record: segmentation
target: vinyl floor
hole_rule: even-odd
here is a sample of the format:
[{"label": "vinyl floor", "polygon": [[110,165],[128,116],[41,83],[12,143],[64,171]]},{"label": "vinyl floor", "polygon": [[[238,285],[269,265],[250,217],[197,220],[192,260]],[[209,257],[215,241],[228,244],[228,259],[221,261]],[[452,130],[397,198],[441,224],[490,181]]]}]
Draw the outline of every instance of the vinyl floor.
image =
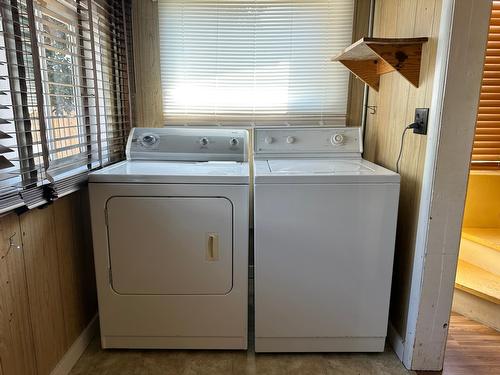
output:
[{"label": "vinyl floor", "polygon": [[150,351],[126,350],[100,350],[99,340],[94,340],[72,371],[70,375],[140,375],[144,374],[157,375],[234,375],[238,374],[245,375],[279,375],[284,374],[295,375],[368,375],[385,374],[390,375],[415,374],[406,370],[394,354],[388,349],[385,353],[375,354],[255,354],[252,350],[246,351],[162,351],[154,350]]},{"label": "vinyl floor", "polygon": [[[280,375],[284,374],[295,375],[401,375],[405,374],[424,375],[442,374],[440,372],[417,372],[407,371],[389,347],[384,353],[370,354],[254,354],[252,341],[248,351],[133,350],[101,350],[98,337],[91,344],[73,369],[70,375],[213,375]],[[451,318],[443,375],[500,375],[500,333],[492,329],[454,313]]]}]

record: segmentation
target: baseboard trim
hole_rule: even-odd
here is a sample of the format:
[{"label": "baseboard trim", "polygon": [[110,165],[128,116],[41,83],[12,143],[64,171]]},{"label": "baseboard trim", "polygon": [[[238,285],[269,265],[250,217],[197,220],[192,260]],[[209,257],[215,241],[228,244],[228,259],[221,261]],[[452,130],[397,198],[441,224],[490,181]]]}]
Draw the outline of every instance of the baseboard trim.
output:
[{"label": "baseboard trim", "polygon": [[92,340],[98,332],[98,318],[97,313],[81,334],[74,342],[58,363],[54,369],[52,370],[51,375],[66,375],[70,373],[70,372]]},{"label": "baseboard trim", "polygon": [[388,340],[391,346],[398,357],[401,361],[402,362],[403,362],[404,350],[404,341],[390,321],[389,320],[388,329]]}]

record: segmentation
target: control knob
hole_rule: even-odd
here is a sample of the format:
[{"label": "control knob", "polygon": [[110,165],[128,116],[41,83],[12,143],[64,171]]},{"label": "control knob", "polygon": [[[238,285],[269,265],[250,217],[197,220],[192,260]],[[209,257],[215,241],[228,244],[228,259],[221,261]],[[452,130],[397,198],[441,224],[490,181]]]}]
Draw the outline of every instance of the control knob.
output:
[{"label": "control knob", "polygon": [[153,134],[144,134],[140,139],[140,144],[144,147],[149,147],[153,146],[159,142],[159,137]]},{"label": "control knob", "polygon": [[206,137],[204,137],[200,139],[199,142],[201,146],[207,146],[209,143],[209,139]]},{"label": "control knob", "polygon": [[274,138],[270,136],[266,136],[264,140],[266,144],[272,144],[274,142]]},{"label": "control knob", "polygon": [[229,143],[230,143],[231,147],[232,145],[233,147],[238,145],[239,144],[239,140],[236,138],[232,138]]},{"label": "control knob", "polygon": [[291,136],[288,136],[286,140],[286,141],[288,144],[292,144],[295,143],[296,140],[295,137]]},{"label": "control knob", "polygon": [[337,133],[332,136],[330,140],[333,145],[342,145],[344,142],[344,136],[341,134]]}]

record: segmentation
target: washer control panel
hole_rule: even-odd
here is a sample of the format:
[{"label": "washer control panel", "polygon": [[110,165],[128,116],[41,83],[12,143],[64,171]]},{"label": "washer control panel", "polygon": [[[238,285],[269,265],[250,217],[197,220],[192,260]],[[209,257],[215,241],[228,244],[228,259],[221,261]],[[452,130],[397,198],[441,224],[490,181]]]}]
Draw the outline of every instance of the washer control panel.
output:
[{"label": "washer control panel", "polygon": [[362,151],[362,145],[361,128],[357,127],[317,127],[313,128],[297,127],[287,127],[285,128],[256,128],[254,139],[254,150],[256,154],[287,154],[308,155],[339,154],[343,155],[347,153],[352,154],[360,154]]},{"label": "washer control panel", "polygon": [[243,129],[207,128],[165,127],[163,128],[133,128],[129,136],[126,149],[127,159],[146,160],[208,161],[212,160],[229,161],[247,161],[248,131]]}]

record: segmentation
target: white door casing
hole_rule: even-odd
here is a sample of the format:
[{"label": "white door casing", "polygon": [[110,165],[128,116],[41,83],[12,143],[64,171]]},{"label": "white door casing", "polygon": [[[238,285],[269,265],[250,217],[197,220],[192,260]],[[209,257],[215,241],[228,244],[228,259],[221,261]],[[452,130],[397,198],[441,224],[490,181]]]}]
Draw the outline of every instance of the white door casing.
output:
[{"label": "white door casing", "polygon": [[491,5],[491,0],[443,0],[432,102],[430,113],[428,138],[420,203],[415,256],[412,275],[407,329],[401,344],[403,352],[398,354],[406,367],[415,370],[440,370],[443,364],[454,285],[466,191],[483,68]]}]

